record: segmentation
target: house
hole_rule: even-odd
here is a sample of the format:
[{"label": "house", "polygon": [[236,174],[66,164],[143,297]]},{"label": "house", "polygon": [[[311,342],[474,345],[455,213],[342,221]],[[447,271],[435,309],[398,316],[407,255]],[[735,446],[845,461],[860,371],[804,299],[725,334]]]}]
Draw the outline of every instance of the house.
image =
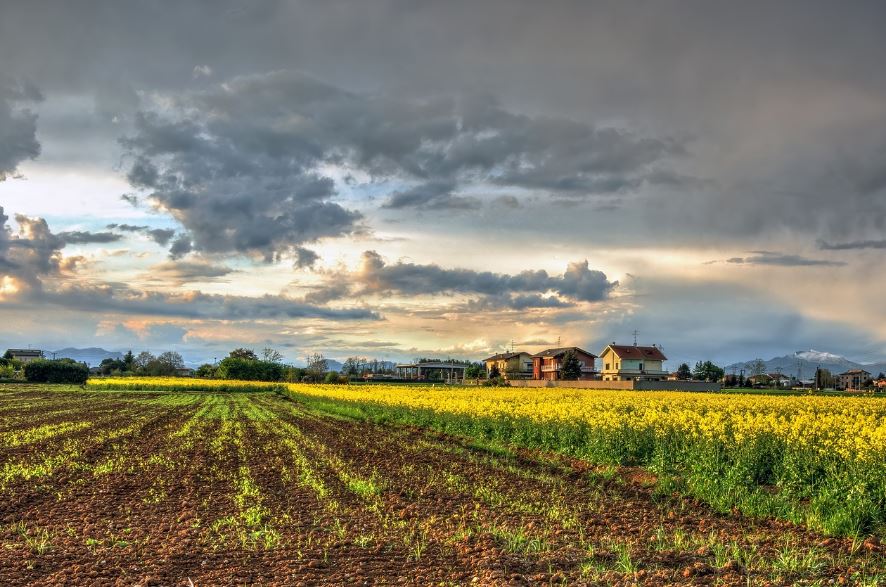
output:
[{"label": "house", "polygon": [[499,373],[503,376],[509,379],[522,378],[531,378],[533,370],[533,362],[532,355],[526,352],[508,352],[504,353],[500,353],[484,359],[487,375],[491,372],[494,366],[498,368]]},{"label": "house", "polygon": [[780,373],[770,373],[766,376],[769,378],[767,383],[776,387],[792,387],[793,378],[787,375]]},{"label": "house", "polygon": [[628,381],[632,380],[661,381],[668,380],[669,372],[663,369],[663,362],[668,359],[657,346],[618,345],[613,342],[602,351],[600,357],[602,365],[601,375],[604,381]]},{"label": "house", "polygon": [[175,377],[195,377],[195,370],[190,368],[184,367],[186,368],[179,368],[175,369]]},{"label": "house", "polygon": [[862,369],[852,369],[838,375],[838,379],[837,383],[838,389],[850,391],[863,389],[865,385],[871,378],[871,373],[868,372]]},{"label": "house", "polygon": [[576,356],[581,366],[581,380],[591,380],[596,378],[597,373],[595,369],[595,355],[577,347],[564,347],[545,350],[532,356],[532,379],[556,381],[560,379],[560,373],[563,357],[568,351],[572,351]]},{"label": "house", "polygon": [[879,391],[886,391],[886,378],[879,378],[873,382],[876,390]]},{"label": "house", "polygon": [[44,355],[43,351],[35,349],[7,349],[5,356],[12,359],[17,360],[23,363],[27,363],[35,360],[42,359]]}]

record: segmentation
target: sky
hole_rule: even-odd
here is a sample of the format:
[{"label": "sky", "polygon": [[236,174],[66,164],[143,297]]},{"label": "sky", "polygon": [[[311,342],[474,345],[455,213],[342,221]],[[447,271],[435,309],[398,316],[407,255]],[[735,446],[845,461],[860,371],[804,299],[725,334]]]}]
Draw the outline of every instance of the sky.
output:
[{"label": "sky", "polygon": [[867,363],[886,358],[886,68],[886,6],[882,2],[576,1],[473,0],[231,1],[8,0],[0,12],[0,346],[48,348],[97,346],[114,350],[178,350],[191,364],[220,357],[234,347],[274,347],[295,363],[314,351],[339,360],[353,355],[400,361],[422,356],[480,359],[512,347],[537,352],[552,346],[578,346],[597,353],[609,342],[661,345],[672,368],[683,361],[711,360],[723,364],[817,348]]}]

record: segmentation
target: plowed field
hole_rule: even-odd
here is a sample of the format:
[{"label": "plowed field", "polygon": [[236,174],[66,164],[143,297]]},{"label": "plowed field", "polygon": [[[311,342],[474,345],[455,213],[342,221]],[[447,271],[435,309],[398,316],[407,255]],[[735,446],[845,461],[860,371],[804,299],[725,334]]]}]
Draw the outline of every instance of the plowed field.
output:
[{"label": "plowed field", "polygon": [[663,584],[876,584],[886,576],[882,547],[875,541],[826,538],[786,522],[715,514],[700,503],[656,490],[652,476],[639,469],[593,468],[580,461],[528,451],[475,446],[471,441],[413,428],[383,426],[331,417],[273,393],[56,392],[11,387],[0,393],[0,585],[231,585],[406,584],[410,585]]}]

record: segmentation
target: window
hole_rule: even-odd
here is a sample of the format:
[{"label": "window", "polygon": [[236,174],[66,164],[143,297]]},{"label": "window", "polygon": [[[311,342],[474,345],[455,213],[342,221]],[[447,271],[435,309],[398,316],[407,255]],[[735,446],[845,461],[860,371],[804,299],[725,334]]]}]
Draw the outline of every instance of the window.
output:
[{"label": "window", "polygon": [[639,363],[639,370],[641,370],[642,371],[644,367],[643,364],[644,363]]},{"label": "window", "polygon": [[605,369],[608,370],[609,370],[610,366],[610,364],[608,363],[605,364]]}]

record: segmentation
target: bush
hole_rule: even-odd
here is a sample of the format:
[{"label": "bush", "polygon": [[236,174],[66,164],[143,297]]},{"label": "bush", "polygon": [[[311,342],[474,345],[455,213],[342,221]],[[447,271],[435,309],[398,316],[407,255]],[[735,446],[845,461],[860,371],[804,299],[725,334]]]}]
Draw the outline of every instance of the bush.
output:
[{"label": "bush", "polygon": [[51,360],[40,359],[24,364],[24,371],[25,377],[28,382],[41,383],[55,383],[84,384],[89,376],[89,368],[84,364],[75,362],[69,359]]},{"label": "bush", "polygon": [[349,377],[347,376],[339,375],[337,372],[331,371],[325,375],[324,380],[323,378],[324,383],[330,384],[349,383]]},{"label": "bush", "polygon": [[221,361],[216,372],[217,377],[223,379],[230,379],[246,381],[282,381],[283,368],[280,364],[268,361],[229,357]]}]

